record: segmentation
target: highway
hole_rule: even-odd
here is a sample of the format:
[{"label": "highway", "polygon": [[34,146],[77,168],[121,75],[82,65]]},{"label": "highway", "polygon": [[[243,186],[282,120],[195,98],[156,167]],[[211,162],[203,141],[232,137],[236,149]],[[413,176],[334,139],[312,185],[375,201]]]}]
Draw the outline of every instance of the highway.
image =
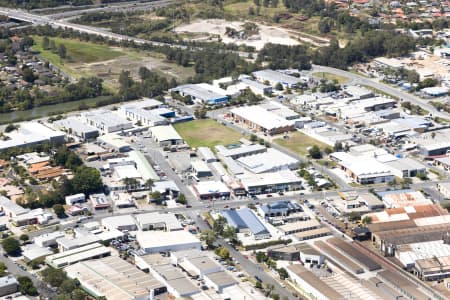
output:
[{"label": "highway", "polygon": [[[34,25],[48,25],[55,28],[60,28],[71,29],[78,32],[96,35],[112,40],[121,42],[122,41],[131,41],[137,44],[147,44],[160,47],[165,46],[174,48],[187,49],[188,47],[184,45],[179,45],[167,43],[157,42],[124,35],[113,33],[105,29],[89,26],[77,24],[74,24],[64,20],[57,20],[55,16],[62,16],[65,14],[63,13],[47,16],[34,14],[20,9],[13,9],[0,7],[0,15],[4,15],[10,18],[30,23]],[[174,2],[171,0],[163,0],[147,3],[148,9],[167,6]],[[105,6],[104,8],[94,8],[97,10],[105,10]]]},{"label": "highway", "polygon": [[326,72],[349,78],[350,82],[348,84],[366,85],[387,93],[400,99],[403,101],[408,101],[423,108],[427,110],[431,113],[433,117],[438,117],[446,119],[450,119],[450,114],[446,112],[442,111],[438,111],[435,107],[428,103],[427,99],[422,99],[412,94],[403,91],[398,88],[395,88],[387,84],[381,83],[377,79],[365,77],[360,75],[343,70],[334,68],[316,65],[313,65],[313,72]]},{"label": "highway", "polygon": [[150,10],[170,5],[176,2],[175,0],[158,0],[160,1],[142,2],[135,1],[131,2],[123,2],[107,4],[94,7],[90,7],[83,9],[77,9],[76,7],[72,7],[72,10],[45,15],[49,18],[57,20],[76,17],[85,14],[99,12],[130,12]]},{"label": "highway", "polygon": [[[153,41],[130,36],[114,33],[106,29],[97,27],[77,24],[69,23],[70,16],[66,19],[55,19],[62,16],[67,16],[69,12],[56,14],[47,16],[34,14],[23,10],[0,7],[0,15],[4,15],[12,19],[23,21],[38,26],[48,25],[54,28],[61,28],[73,30],[77,32],[100,36],[110,40],[120,42],[124,41],[133,42],[138,45],[143,45],[145,44],[157,47],[166,47],[182,49],[201,50],[201,47],[190,47],[185,45]],[[176,2],[173,0],[162,0],[148,3],[146,9],[150,9],[167,6]],[[225,51],[237,54],[242,57],[248,58],[249,54],[248,52],[229,50],[223,50]],[[95,10],[104,11],[106,8],[95,8]]]}]

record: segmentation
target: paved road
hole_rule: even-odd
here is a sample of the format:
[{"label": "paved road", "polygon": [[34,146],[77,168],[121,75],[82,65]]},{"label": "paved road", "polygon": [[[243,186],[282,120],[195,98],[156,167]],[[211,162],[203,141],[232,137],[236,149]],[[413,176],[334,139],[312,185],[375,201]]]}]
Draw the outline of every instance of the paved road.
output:
[{"label": "paved road", "polygon": [[[188,47],[184,45],[178,45],[167,43],[156,42],[152,41],[129,36],[113,33],[105,29],[96,27],[76,24],[73,24],[66,21],[53,19],[56,15],[50,16],[44,16],[31,13],[24,10],[0,7],[0,15],[5,15],[12,19],[18,20],[31,23],[35,25],[49,25],[53,27],[60,28],[71,29],[79,32],[101,36],[116,41],[132,41],[138,44],[148,44],[156,46],[166,46],[176,48],[186,49]],[[161,7],[169,5],[174,2],[170,0],[162,0],[149,3],[148,6]]]},{"label": "paved road", "polygon": [[219,245],[224,247],[228,250],[230,254],[250,276],[258,276],[262,280],[263,284],[270,284],[274,286],[274,292],[278,294],[282,297],[286,297],[293,300],[297,298],[292,295],[287,289],[282,287],[272,276],[268,274],[259,266],[243,256],[240,252],[236,250],[222,239],[219,239],[217,242]]},{"label": "paved road", "polygon": [[16,277],[20,276],[24,276],[28,277],[32,280],[34,285],[38,290],[40,294],[40,296],[44,298],[48,298],[52,299],[56,294],[56,293],[49,289],[46,284],[32,274],[26,271],[21,269],[16,265],[12,259],[8,258],[3,255],[4,251],[1,247],[0,261],[4,263],[8,270],[8,272]]},{"label": "paved road", "polygon": [[[264,284],[270,284],[274,286],[274,291],[282,297],[286,297],[289,299],[297,299],[286,289],[281,286],[273,277],[268,274],[258,265],[254,263],[250,260],[244,257],[240,252],[236,250],[223,239],[220,238],[216,240],[217,245],[224,247],[228,250],[231,256],[239,263],[241,268],[250,276],[257,276],[261,279]],[[208,225],[206,223],[203,219],[196,217],[192,219],[196,221],[196,225],[202,230],[209,229]]]},{"label": "paved road", "polygon": [[72,10],[53,14],[45,15],[48,17],[55,20],[72,17],[76,17],[85,14],[99,12],[128,12],[149,10],[161,7],[167,6],[176,2],[175,0],[159,0],[161,1],[144,2],[134,1],[130,2],[114,3],[106,5],[94,7],[90,7],[82,9],[77,9],[76,7],[72,7]]},{"label": "paved road", "polygon": [[[126,41],[133,42],[138,45],[150,45],[158,47],[166,47],[182,49],[201,50],[201,47],[191,47],[184,45],[170,43],[158,42],[139,38],[115,33],[113,33],[107,29],[91,26],[76,24],[71,23],[63,19],[56,20],[49,16],[44,16],[31,13],[23,10],[0,7],[0,15],[4,15],[12,19],[18,20],[30,23],[34,25],[48,25],[55,28],[71,29],[77,32],[101,36],[107,39],[120,42]],[[154,8],[159,7],[163,7],[174,3],[174,0],[162,0],[149,3],[149,7],[153,5]],[[224,50],[225,51],[235,53],[243,57],[248,57],[249,53],[240,51]]]},{"label": "paved road", "polygon": [[[301,162],[310,162],[316,169],[325,174],[333,180],[340,188],[345,189],[349,189],[352,187],[347,183],[343,179],[332,172],[327,168],[325,168],[319,164],[287,149],[274,143],[270,143],[272,147],[290,156],[295,158]],[[252,131],[246,128],[240,127],[235,124],[230,123],[228,120],[223,119],[221,115],[223,111],[219,110],[214,111],[208,111],[208,117],[216,120],[229,127],[234,129],[239,132],[243,132],[245,134],[249,135],[254,134]],[[260,136],[266,140],[268,137]]]},{"label": "paved road", "polygon": [[368,78],[360,75],[343,70],[324,66],[313,65],[313,72],[326,72],[331,73],[349,78],[352,84],[357,84],[370,86],[377,89],[385,92],[401,99],[404,101],[408,101],[416,105],[418,105],[427,110],[431,113],[433,117],[438,117],[446,119],[450,119],[450,114],[443,111],[439,111],[426,100],[388,85],[380,82],[377,80],[372,78]]}]

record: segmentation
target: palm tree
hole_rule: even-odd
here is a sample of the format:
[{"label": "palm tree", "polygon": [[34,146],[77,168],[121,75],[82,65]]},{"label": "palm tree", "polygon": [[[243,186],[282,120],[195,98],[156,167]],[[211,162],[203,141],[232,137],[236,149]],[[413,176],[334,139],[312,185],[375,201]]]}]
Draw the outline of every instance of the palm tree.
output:
[{"label": "palm tree", "polygon": [[139,183],[135,178],[127,178],[129,177],[122,179],[123,184],[125,185],[127,190],[131,189],[135,189],[136,187]]}]

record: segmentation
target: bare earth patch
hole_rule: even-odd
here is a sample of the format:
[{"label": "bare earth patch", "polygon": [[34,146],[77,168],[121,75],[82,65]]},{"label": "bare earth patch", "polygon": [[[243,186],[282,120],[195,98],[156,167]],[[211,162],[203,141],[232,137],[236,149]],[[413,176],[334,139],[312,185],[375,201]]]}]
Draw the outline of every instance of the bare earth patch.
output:
[{"label": "bare earth patch", "polygon": [[138,71],[141,66],[145,66],[149,69],[156,71],[168,77],[172,77],[179,81],[183,81],[189,77],[194,75],[194,72],[192,68],[185,68],[172,63],[166,62],[164,57],[156,53],[153,55],[147,55],[143,54],[137,55],[130,53],[130,55],[124,55],[114,59],[100,62],[80,64],[72,67],[76,72],[85,75],[92,75],[100,77],[112,87],[118,87],[118,76],[122,70],[129,70],[133,78],[138,79]]},{"label": "bare earth patch", "polygon": [[257,25],[259,29],[259,33],[246,39],[231,38],[225,35],[226,27],[233,28],[237,30],[242,30],[242,26],[244,22],[235,21],[231,22],[221,19],[208,19],[206,20],[196,20],[189,24],[182,25],[175,28],[175,31],[179,33],[206,33],[210,35],[219,35],[224,43],[234,43],[238,45],[243,44],[254,47],[258,50],[263,48],[266,43],[275,43],[285,45],[297,45],[301,43],[292,37],[288,30],[283,28],[258,24]]}]

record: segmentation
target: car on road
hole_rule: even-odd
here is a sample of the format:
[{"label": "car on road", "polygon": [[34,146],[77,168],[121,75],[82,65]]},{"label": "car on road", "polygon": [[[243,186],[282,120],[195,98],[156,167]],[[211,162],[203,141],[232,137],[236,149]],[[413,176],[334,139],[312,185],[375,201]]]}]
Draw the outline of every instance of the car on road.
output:
[{"label": "car on road", "polygon": [[229,208],[229,205],[224,205],[224,208]]}]

